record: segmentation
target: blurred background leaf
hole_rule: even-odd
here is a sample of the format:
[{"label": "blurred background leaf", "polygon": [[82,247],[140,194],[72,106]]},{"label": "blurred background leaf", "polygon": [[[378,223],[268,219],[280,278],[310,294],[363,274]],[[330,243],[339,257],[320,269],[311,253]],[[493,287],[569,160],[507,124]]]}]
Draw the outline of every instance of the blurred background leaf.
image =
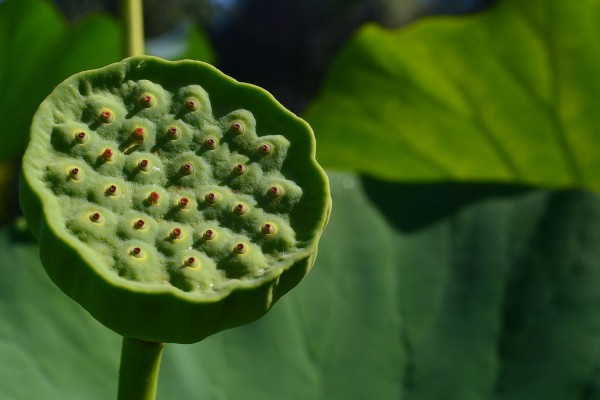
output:
[{"label": "blurred background leaf", "polygon": [[[423,185],[393,184],[346,175],[331,174],[334,207],[315,269],[296,290],[283,298],[264,318],[250,325],[220,333],[194,345],[167,345],[159,383],[159,398],[332,400],[336,399],[518,399],[573,400],[598,398],[600,331],[600,270],[596,267],[600,252],[600,198],[583,191],[556,191],[487,184],[443,184]],[[14,231],[3,231],[0,237],[0,272],[5,279],[0,282],[0,399],[27,400],[35,398],[66,400],[115,398],[120,339],[93,319],[57,289],[45,276],[34,244],[16,241]]]},{"label": "blurred background leaf", "polygon": [[391,31],[371,24],[362,28],[344,49],[334,63],[321,94],[305,115],[317,133],[319,142],[318,157],[329,168],[350,170],[393,181],[497,181],[556,186],[572,186],[600,190],[600,146],[595,107],[600,97],[600,82],[594,77],[600,65],[600,55],[597,38],[600,31],[600,1],[541,0],[529,1],[503,0],[488,12],[466,17],[436,17],[420,21],[406,28]]},{"label": "blurred background leaf", "polygon": [[23,151],[28,138],[31,119],[38,106],[56,85],[74,73],[82,70],[99,67],[119,60],[121,55],[121,35],[119,26],[114,19],[98,15],[85,19],[72,26],[68,25],[56,7],[48,1],[38,0],[10,0],[0,4],[0,87],[0,118],[3,122],[3,128],[0,134],[0,160],[12,159],[20,155]]}]

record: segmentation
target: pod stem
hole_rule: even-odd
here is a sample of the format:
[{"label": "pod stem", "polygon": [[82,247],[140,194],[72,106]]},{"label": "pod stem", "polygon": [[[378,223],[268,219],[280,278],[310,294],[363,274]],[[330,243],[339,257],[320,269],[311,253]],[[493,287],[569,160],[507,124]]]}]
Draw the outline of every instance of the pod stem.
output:
[{"label": "pod stem", "polygon": [[148,342],[136,339],[123,337],[121,360],[119,376],[118,400],[155,400],[157,384],[162,353],[165,346],[165,343]]},{"label": "pod stem", "polygon": [[144,28],[143,23],[142,0],[120,0],[122,20],[124,27],[124,57],[139,56],[144,54]]}]

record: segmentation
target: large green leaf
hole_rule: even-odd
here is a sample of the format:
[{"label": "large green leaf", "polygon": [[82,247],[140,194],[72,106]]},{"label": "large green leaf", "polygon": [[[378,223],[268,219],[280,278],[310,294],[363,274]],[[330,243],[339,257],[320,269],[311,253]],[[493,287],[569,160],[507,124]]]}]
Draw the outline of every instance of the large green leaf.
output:
[{"label": "large green leaf", "polygon": [[[331,175],[335,208],[321,245],[316,267],[298,288],[283,298],[265,317],[251,325],[218,334],[196,345],[167,345],[159,385],[159,398],[252,400],[275,399],[305,400],[356,399],[564,400],[599,399],[600,297],[600,197],[582,191],[553,191],[511,186],[466,184],[409,185],[391,184],[344,175]],[[119,340],[58,291],[45,276],[33,245],[16,241],[6,230],[0,237],[0,397],[13,400],[46,399],[109,399],[115,397]]]},{"label": "large green leaf", "polygon": [[0,119],[2,126],[0,133],[0,160],[16,157],[21,153],[27,140],[32,116],[41,102],[57,84],[75,72],[98,67],[117,61],[121,58],[121,32],[117,22],[107,16],[92,16],[70,27],[54,5],[45,0],[8,0],[0,4]]},{"label": "large green leaf", "polygon": [[355,171],[390,180],[422,181],[447,180],[519,182],[539,185],[572,186],[600,190],[600,131],[594,115],[600,98],[600,81],[596,76],[600,66],[600,2],[593,0],[502,0],[490,10],[473,16],[428,18],[400,30],[389,30],[373,25],[363,27],[342,51],[332,68],[322,93],[305,115],[317,133],[319,161],[327,167]]}]

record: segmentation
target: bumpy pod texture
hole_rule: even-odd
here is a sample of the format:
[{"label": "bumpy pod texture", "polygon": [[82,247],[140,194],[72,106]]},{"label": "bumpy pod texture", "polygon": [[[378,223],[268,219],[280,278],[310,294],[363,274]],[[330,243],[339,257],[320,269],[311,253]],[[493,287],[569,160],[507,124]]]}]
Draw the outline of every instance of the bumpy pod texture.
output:
[{"label": "bumpy pod texture", "polygon": [[30,142],[24,157],[21,179],[21,207],[40,244],[41,259],[51,279],[102,323],[122,335],[151,341],[192,343],[219,331],[248,323],[262,316],[278,298],[295,286],[310,269],[316,256],[317,244],[329,216],[331,202],[327,178],[315,159],[315,139],[309,126],[281,106],[265,90],[229,78],[207,64],[193,61],[170,62],[152,57],[133,57],[97,70],[78,73],[60,84],[41,105],[33,120]]}]

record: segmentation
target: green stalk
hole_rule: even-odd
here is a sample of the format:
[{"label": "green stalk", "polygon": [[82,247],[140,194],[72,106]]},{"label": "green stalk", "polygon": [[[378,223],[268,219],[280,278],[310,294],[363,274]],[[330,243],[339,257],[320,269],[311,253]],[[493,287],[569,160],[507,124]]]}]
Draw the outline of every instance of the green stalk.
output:
[{"label": "green stalk", "polygon": [[143,23],[142,0],[121,0],[121,13],[124,26],[125,41],[124,42],[124,57],[144,55],[144,28]]},{"label": "green stalk", "polygon": [[155,400],[157,384],[160,366],[161,358],[164,347],[164,343],[147,342],[136,339],[128,338],[123,338],[120,370],[119,377],[118,400]]}]

